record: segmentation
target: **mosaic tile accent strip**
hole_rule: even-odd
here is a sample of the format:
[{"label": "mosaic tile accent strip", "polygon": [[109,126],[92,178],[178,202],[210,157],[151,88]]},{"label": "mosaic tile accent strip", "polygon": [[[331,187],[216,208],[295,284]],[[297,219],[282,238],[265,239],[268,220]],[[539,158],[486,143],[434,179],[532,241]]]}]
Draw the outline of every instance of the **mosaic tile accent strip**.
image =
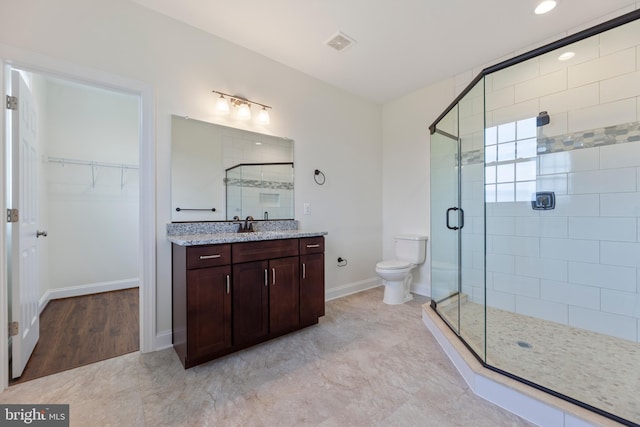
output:
[{"label": "mosaic tile accent strip", "polygon": [[293,190],[294,186],[293,182],[266,181],[262,180],[252,180],[244,179],[228,178],[224,178],[224,183],[228,186],[246,187],[253,188],[274,189],[278,189]]},{"label": "mosaic tile accent strip", "polygon": [[466,165],[479,164],[484,163],[484,150],[480,149],[478,150],[474,150],[461,153],[461,163],[464,167]]},{"label": "mosaic tile accent strip", "polygon": [[[567,134],[551,137],[539,136],[537,142],[537,151],[538,155],[549,154],[559,152],[598,147],[602,146],[640,141],[640,122],[633,122],[614,126],[600,128],[592,130]],[[483,163],[484,161],[484,151],[481,149],[477,150],[472,150],[461,153],[461,162],[462,166]]]},{"label": "mosaic tile accent strip", "polygon": [[640,122],[634,122],[613,126],[607,127],[581,132],[572,133],[554,137],[550,137],[538,136],[537,147],[538,154],[546,154],[577,149],[589,148],[640,141]]}]

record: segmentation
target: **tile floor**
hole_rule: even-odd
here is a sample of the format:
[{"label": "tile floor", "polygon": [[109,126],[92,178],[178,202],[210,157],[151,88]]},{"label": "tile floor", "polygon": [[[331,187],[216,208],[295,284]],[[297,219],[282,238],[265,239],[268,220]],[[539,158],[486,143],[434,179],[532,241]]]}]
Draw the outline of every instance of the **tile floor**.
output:
[{"label": "tile floor", "polygon": [[172,349],[146,354],[134,353],[13,386],[0,394],[0,403],[69,403],[71,426],[307,426],[531,426],[527,422],[474,395],[421,321],[421,306],[427,299],[419,297],[403,306],[389,306],[382,303],[383,289],[377,288],[326,303],[326,315],[318,325],[184,371]]}]

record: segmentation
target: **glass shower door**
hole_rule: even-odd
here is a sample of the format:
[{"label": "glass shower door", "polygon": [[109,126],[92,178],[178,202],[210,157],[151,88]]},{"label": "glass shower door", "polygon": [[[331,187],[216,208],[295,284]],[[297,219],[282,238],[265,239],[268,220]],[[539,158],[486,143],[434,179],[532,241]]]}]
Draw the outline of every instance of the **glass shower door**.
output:
[{"label": "glass shower door", "polygon": [[431,215],[432,299],[440,316],[465,340],[478,356],[484,360],[485,350],[485,315],[484,311],[485,289],[484,202],[484,81],[479,81],[475,88],[468,92],[438,123],[431,136]]},{"label": "glass shower door", "polygon": [[431,243],[432,299],[435,303],[439,314],[459,334],[459,312],[458,297],[460,290],[460,228],[462,217],[459,207],[460,181],[459,166],[460,148],[457,136],[457,108],[453,108],[441,123],[443,129],[437,128],[435,133],[431,137],[431,151],[430,155],[431,167]]}]

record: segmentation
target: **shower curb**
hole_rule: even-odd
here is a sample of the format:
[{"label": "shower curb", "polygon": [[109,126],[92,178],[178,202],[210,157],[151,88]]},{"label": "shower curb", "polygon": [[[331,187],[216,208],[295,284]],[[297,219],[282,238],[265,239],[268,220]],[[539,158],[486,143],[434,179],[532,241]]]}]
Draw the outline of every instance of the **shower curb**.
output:
[{"label": "shower curb", "polygon": [[546,427],[585,427],[589,426],[606,427],[621,426],[622,424],[561,399],[488,369],[483,366],[457,336],[430,306],[430,301],[422,306],[422,316],[423,322],[452,362],[472,391],[480,397],[536,425]]}]

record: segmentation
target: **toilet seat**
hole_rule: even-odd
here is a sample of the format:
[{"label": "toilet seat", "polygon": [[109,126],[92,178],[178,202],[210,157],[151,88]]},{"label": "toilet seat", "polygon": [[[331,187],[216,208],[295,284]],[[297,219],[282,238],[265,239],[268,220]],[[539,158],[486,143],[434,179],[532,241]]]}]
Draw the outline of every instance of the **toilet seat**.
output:
[{"label": "toilet seat", "polygon": [[380,269],[389,270],[398,270],[408,268],[412,266],[412,264],[407,261],[399,260],[385,260],[387,261],[382,261],[376,264],[376,267]]}]

